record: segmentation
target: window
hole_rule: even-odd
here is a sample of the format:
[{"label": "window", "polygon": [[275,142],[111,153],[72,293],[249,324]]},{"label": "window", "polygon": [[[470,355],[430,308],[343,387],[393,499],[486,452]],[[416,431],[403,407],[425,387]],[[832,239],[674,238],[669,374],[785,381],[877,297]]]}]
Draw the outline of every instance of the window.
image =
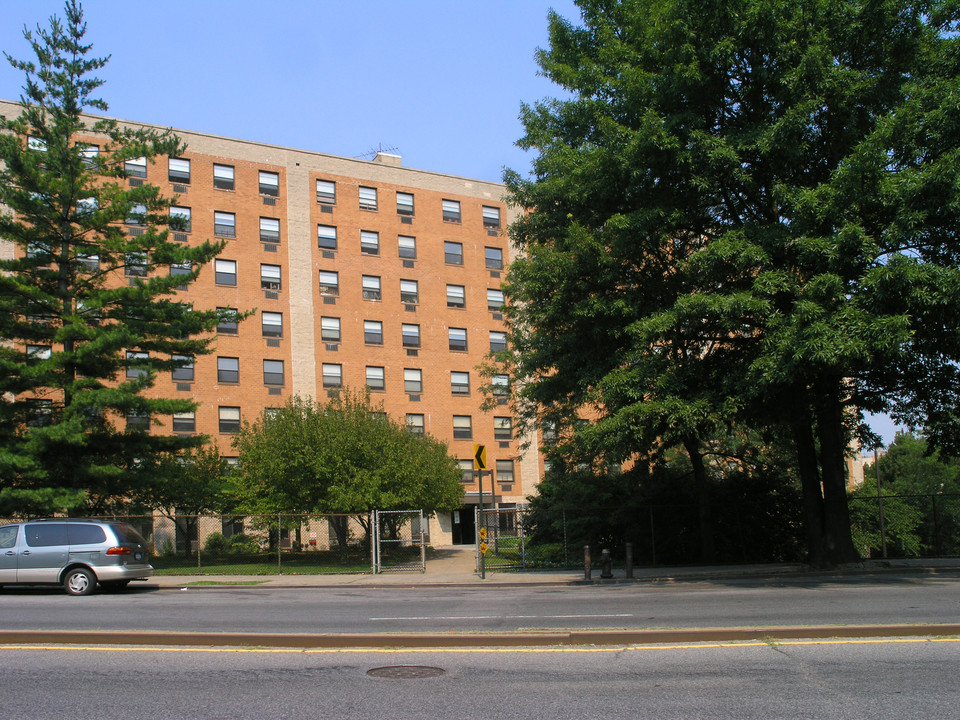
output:
[{"label": "window", "polygon": [[359,186],[359,209],[377,211],[377,188]]},{"label": "window", "polygon": [[422,378],[422,370],[406,368],[404,371],[404,391],[408,393],[421,393],[423,389]]},{"label": "window", "polygon": [[485,264],[487,269],[503,269],[503,254],[501,248],[485,247]]},{"label": "window", "polygon": [[494,289],[487,289],[487,296],[488,310],[500,312],[505,302],[503,290]]},{"label": "window", "polygon": [[263,380],[265,385],[284,385],[284,362],[281,360],[265,360],[263,362]]},{"label": "window", "polygon": [[449,349],[453,351],[467,351],[467,332],[465,328],[455,328],[451,327],[448,330]]},{"label": "window", "polygon": [[400,296],[401,302],[408,304],[417,304],[419,300],[418,287],[418,282],[414,280],[406,280],[400,279]]},{"label": "window", "polygon": [[124,171],[126,176],[130,178],[147,178],[147,166],[146,157],[128,159],[124,163]]},{"label": "window", "polygon": [[222,433],[237,433],[240,429],[240,407],[230,406],[219,406],[219,431]]},{"label": "window", "polygon": [[279,243],[280,239],[280,222],[278,218],[260,217],[259,222],[260,238],[261,242],[274,243]]},{"label": "window", "polygon": [[340,318],[336,317],[321,317],[321,339],[327,342],[339,342],[341,339],[341,327]]},{"label": "window", "polygon": [[261,288],[265,290],[278,291],[281,289],[281,266],[269,264],[260,264]]},{"label": "window", "polygon": [[27,145],[28,149],[41,152],[46,152],[47,148],[47,142],[39,138],[32,136],[28,136],[27,141]]},{"label": "window", "polygon": [[235,185],[234,178],[235,180],[234,166],[215,164],[213,166],[213,179],[214,187],[218,189],[230,190],[234,190]]},{"label": "window", "polygon": [[379,255],[379,233],[372,231],[361,230],[360,248],[362,254],[373,255]]},{"label": "window", "polygon": [[239,359],[235,357],[217,357],[217,378],[219,383],[239,383]]},{"label": "window", "polygon": [[469,395],[470,391],[470,385],[469,372],[451,371],[451,392],[455,395]]},{"label": "window", "polygon": [[509,376],[505,374],[494,374],[491,379],[491,388],[493,396],[505,396],[509,395]]},{"label": "window", "polygon": [[89,197],[85,198],[81,198],[77,200],[77,215],[88,215],[96,212],[99,208],[99,204],[96,197]]},{"label": "window", "polygon": [[318,247],[322,249],[334,250],[337,249],[337,229],[335,226],[319,225],[317,227]]},{"label": "window", "polygon": [[149,358],[148,352],[128,351],[126,353],[127,366],[126,371],[126,377],[132,379],[143,378],[147,377],[148,373],[146,368],[142,367]]},{"label": "window", "polygon": [[259,170],[259,183],[258,187],[260,195],[279,196],[279,174],[276,172],[265,171]]},{"label": "window", "polygon": [[512,424],[512,417],[494,417],[494,439],[507,441],[512,439],[513,435]]},{"label": "window", "polygon": [[51,346],[39,345],[26,345],[26,353],[29,359],[42,360],[50,359],[52,355],[52,350]]},{"label": "window", "polygon": [[143,226],[145,223],[147,210],[145,205],[141,204],[136,204],[131,207],[130,213],[125,219],[125,225]]},{"label": "window", "polygon": [[236,222],[234,213],[226,212],[214,211],[214,235],[219,237],[236,238]]},{"label": "window", "polygon": [[332,296],[339,296],[339,281],[337,272],[323,271],[319,271],[319,283],[321,295]]},{"label": "window", "polygon": [[442,217],[444,222],[461,223],[461,217],[460,202],[458,201],[444,199],[442,202]]},{"label": "window", "polygon": [[339,364],[334,364],[324,363],[322,366],[322,383],[324,388],[337,388],[342,387],[342,366]]},{"label": "window", "polygon": [[462,474],[461,482],[465,484],[470,484],[474,482],[474,459],[462,459],[457,462]]},{"label": "window", "polygon": [[169,210],[170,220],[170,227],[172,231],[190,233],[192,228],[191,217],[191,208],[180,206],[171,206]]},{"label": "window", "polygon": [[369,321],[365,320],[363,324],[364,330],[364,341],[366,344],[379,345],[383,345],[383,335],[382,322],[378,321]]},{"label": "window", "polygon": [[507,348],[506,332],[494,331],[489,331],[490,343],[490,351],[494,353],[499,352]]},{"label": "window", "polygon": [[190,184],[190,160],[179,158],[168,158],[168,181],[180,184]]},{"label": "window", "polygon": [[262,336],[269,338],[278,338],[283,336],[283,317],[282,313],[274,312],[268,312],[264,311],[262,314]]},{"label": "window", "polygon": [[80,151],[83,163],[88,168],[92,168],[96,166],[96,161],[99,155],[100,147],[95,144],[78,144]]},{"label": "window", "polygon": [[514,462],[511,460],[497,460],[495,465],[496,469],[496,478],[499,483],[506,484],[511,484],[515,481],[514,470]]},{"label": "window", "polygon": [[215,259],[215,283],[219,285],[237,286],[237,265],[236,261],[228,260]]},{"label": "window", "polygon": [[397,202],[397,214],[403,216],[414,216],[414,195],[410,193],[397,192],[396,196]]},{"label": "window", "polygon": [[556,422],[552,420],[544,420],[541,425],[541,432],[544,443],[553,443],[557,441],[558,435]]},{"label": "window", "polygon": [[178,365],[171,372],[171,379],[174,381],[189,382],[194,380],[194,360],[192,357],[180,355],[172,355],[172,361]]},{"label": "window", "polygon": [[453,415],[453,437],[456,439],[472,439],[472,417],[468,415]]},{"label": "window", "polygon": [[380,276],[374,276],[362,275],[362,296],[364,300],[372,300],[377,301],[381,300],[381,293]]},{"label": "window", "polygon": [[99,255],[95,254],[80,252],[78,251],[76,259],[77,259],[78,264],[90,272],[97,272],[100,267],[100,262]]},{"label": "window", "polygon": [[174,413],[172,417],[172,428],[173,432],[195,432],[196,426],[195,411]]},{"label": "window", "polygon": [[219,307],[217,309],[219,316],[217,328],[217,334],[225,334],[236,335],[238,331],[238,323],[237,308]]},{"label": "window", "polygon": [[463,265],[463,249],[461,243],[444,241],[445,264]]},{"label": "window", "polygon": [[412,236],[402,236],[398,236],[398,253],[400,258],[409,259],[414,259],[417,257],[416,248],[416,238]]},{"label": "window", "polygon": [[148,273],[147,261],[147,257],[146,253],[140,252],[126,253],[124,271],[126,276],[133,277],[146,277]]},{"label": "window", "polygon": [[424,414],[406,414],[406,425],[407,429],[411,434],[421,436],[425,434]]},{"label": "window", "polygon": [[500,212],[500,208],[489,206],[482,206],[483,226],[490,229],[498,229],[501,227]]},{"label": "window", "polygon": [[446,293],[447,307],[456,308],[465,308],[465,288],[461,285],[452,285],[448,284],[446,287]]},{"label": "window", "polygon": [[380,391],[385,390],[384,368],[379,366],[366,366],[365,372],[366,382],[366,387],[371,390]]},{"label": "window", "polygon": [[131,410],[126,413],[126,429],[129,431],[136,431],[145,432],[149,431],[150,425],[150,415],[146,412],[139,412],[135,410]]},{"label": "window", "polygon": [[420,326],[417,324],[402,324],[402,343],[403,347],[412,348],[420,348]]},{"label": "window", "polygon": [[182,276],[189,275],[192,271],[192,262],[188,260],[180,263],[174,263],[170,265],[170,276]]},{"label": "window", "polygon": [[316,188],[317,202],[326,205],[336,205],[336,186],[335,182],[317,179],[316,184]]},{"label": "window", "polygon": [[31,427],[45,427],[51,425],[53,418],[53,401],[49,399],[41,399],[33,398],[28,401],[28,416],[26,420],[26,424]]}]

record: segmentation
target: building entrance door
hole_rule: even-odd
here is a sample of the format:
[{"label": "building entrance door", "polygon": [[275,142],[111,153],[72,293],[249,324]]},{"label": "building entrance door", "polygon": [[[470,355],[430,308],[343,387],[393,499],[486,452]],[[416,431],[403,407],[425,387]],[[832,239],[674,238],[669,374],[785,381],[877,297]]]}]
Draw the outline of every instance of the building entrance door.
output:
[{"label": "building entrance door", "polygon": [[471,505],[466,505],[452,512],[452,540],[454,545],[474,545],[476,540],[475,511],[475,506]]}]

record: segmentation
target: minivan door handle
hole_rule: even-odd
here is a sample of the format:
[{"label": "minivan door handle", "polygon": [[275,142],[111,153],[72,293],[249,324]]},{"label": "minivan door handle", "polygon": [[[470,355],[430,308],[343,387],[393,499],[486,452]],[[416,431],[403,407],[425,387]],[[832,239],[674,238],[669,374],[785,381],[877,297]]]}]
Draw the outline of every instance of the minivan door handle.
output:
[{"label": "minivan door handle", "polygon": [[11,550],[8,550],[5,554],[8,556],[12,556],[16,554],[15,551]]},{"label": "minivan door handle", "polygon": [[28,550],[24,550],[26,551],[23,551],[22,555],[29,555],[32,553]]}]

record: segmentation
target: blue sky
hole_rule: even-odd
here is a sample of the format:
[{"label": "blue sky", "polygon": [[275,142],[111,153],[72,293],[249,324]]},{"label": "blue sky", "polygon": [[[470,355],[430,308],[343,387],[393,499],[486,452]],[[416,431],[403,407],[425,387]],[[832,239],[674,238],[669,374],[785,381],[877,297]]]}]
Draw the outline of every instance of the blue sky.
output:
[{"label": "blue sky", "polygon": [[[530,157],[514,145],[522,132],[518,117],[520,105],[554,94],[554,87],[537,73],[534,50],[547,44],[547,12],[551,7],[567,18],[580,18],[572,0],[363,0],[272,0],[89,0],[82,5],[94,54],[113,56],[101,75],[107,82],[101,92],[115,117],[353,157],[379,147],[396,148],[407,166],[493,181],[501,180],[504,165],[525,172]],[[4,1],[0,49],[19,59],[32,59],[21,30],[63,13],[63,0]],[[23,76],[3,61],[0,70],[0,97],[18,100]]]},{"label": "blue sky", "polygon": [[[547,46],[547,12],[552,8],[566,19],[580,19],[573,0],[396,0],[272,0],[89,0],[82,4],[94,55],[112,55],[100,76],[107,81],[101,92],[114,117],[352,157],[383,147],[401,154],[406,166],[491,181],[501,181],[504,166],[526,173],[531,157],[514,145],[523,132],[518,117],[521,104],[557,95],[559,90],[536,72],[535,49]],[[0,49],[18,59],[33,59],[21,31],[43,25],[52,14],[64,15],[61,0],[5,1],[0,26]],[[24,76],[4,61],[0,63],[0,97],[18,100]],[[889,444],[896,430],[887,417],[874,417],[870,422]]]}]

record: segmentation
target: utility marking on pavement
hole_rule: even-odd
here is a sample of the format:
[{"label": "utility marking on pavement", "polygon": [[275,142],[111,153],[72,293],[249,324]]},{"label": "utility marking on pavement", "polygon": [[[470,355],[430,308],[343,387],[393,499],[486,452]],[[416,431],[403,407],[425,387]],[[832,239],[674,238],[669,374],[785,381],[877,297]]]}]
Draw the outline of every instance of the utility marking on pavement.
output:
[{"label": "utility marking on pavement", "polygon": [[163,647],[134,647],[51,645],[0,645],[0,651],[57,651],[119,653],[143,652],[148,653],[187,653],[210,654],[226,653],[245,654],[384,654],[501,654],[505,653],[524,654],[569,653],[620,653],[634,651],[763,648],[789,646],[906,644],[939,643],[960,643],[960,637],[943,638],[834,639],[828,640],[710,643],[695,643],[672,645],[653,644],[600,647],[564,646],[538,647],[434,648],[299,648]]},{"label": "utility marking on pavement", "polygon": [[633,613],[621,613],[617,614],[576,614],[554,615],[499,615],[477,616],[419,616],[397,617],[373,617],[367,619],[371,621],[427,621],[450,620],[495,620],[518,619],[567,619],[616,618],[633,617]]}]

